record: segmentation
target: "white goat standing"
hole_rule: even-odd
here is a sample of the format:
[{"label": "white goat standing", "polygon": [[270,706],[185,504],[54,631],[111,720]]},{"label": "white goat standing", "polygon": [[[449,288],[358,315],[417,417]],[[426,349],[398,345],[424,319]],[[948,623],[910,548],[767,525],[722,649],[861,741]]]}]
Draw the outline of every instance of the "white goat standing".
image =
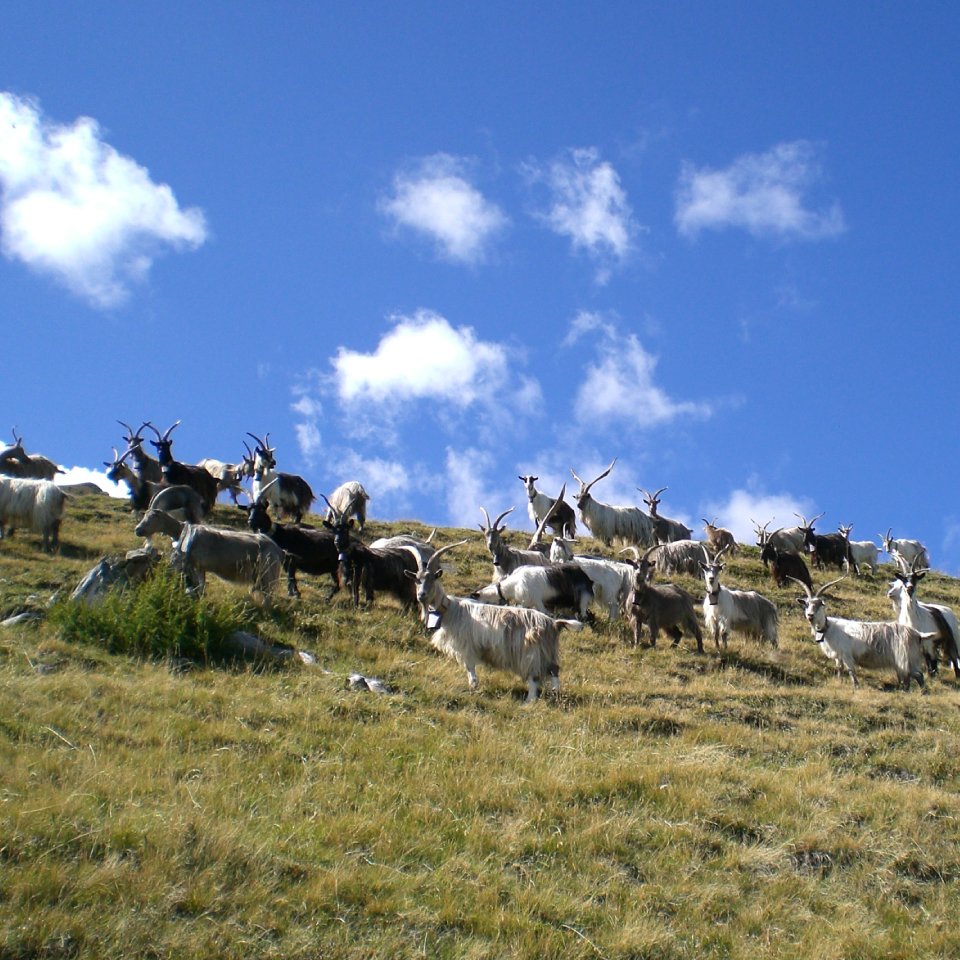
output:
[{"label": "white goat standing", "polygon": [[59,531],[68,497],[53,481],[0,476],[0,538],[12,535],[16,528],[26,527],[42,537],[42,549],[49,552],[59,545]]},{"label": "white goat standing", "polygon": [[571,539],[576,537],[575,513],[571,507],[563,501],[561,495],[559,502],[536,489],[535,484],[539,477],[531,475],[517,477],[524,483],[528,498],[528,513],[534,525],[539,528],[544,523],[561,536]]},{"label": "white goat standing", "polygon": [[925,656],[928,661],[933,655],[931,635],[921,633],[905,623],[857,621],[827,616],[824,595],[829,588],[845,578],[840,577],[823,585],[814,592],[800,581],[795,581],[805,588],[806,597],[797,597],[817,643],[828,657],[847,670],[854,688],[858,685],[856,668],[893,668],[904,689],[909,689],[911,678],[922,689],[924,685],[923,668]]},{"label": "white goat standing", "polygon": [[[916,596],[917,587],[928,571],[913,568],[908,572],[901,571],[894,573],[896,579],[887,594],[895,603],[898,614],[898,622],[909,625],[922,634],[931,636],[937,646],[943,650],[947,663],[952,666],[956,677],[960,678],[960,651],[957,646],[960,641],[960,627],[953,611],[945,605],[920,602]],[[931,672],[935,671],[935,660],[931,665]]]},{"label": "white goat standing", "polygon": [[446,594],[441,583],[442,574],[439,559],[443,553],[468,541],[464,541],[441,547],[425,566],[421,564],[413,577],[417,585],[417,599],[421,606],[435,612],[439,622],[436,626],[429,625],[432,646],[455,660],[466,670],[470,689],[476,689],[478,685],[476,670],[478,664],[513,672],[527,683],[527,702],[536,701],[543,680],[549,678],[553,689],[559,690],[559,634],[562,629],[580,630],[583,624],[575,620],[556,620],[538,611],[515,607],[495,607]]},{"label": "white goat standing", "polygon": [[778,615],[776,607],[771,601],[754,591],[731,590],[720,583],[720,575],[725,565],[721,562],[722,552],[711,561],[704,549],[707,562],[701,564],[706,586],[706,594],[703,604],[703,611],[706,629],[713,637],[719,651],[721,639],[726,650],[729,631],[733,631],[769,642],[775,649],[778,645]]},{"label": "white goat standing", "polygon": [[592,486],[609,474],[616,462],[616,457],[608,468],[587,484],[571,469],[572,476],[579,482],[579,491],[573,495],[580,511],[582,520],[590,530],[593,536],[607,546],[611,545],[614,540],[620,540],[627,544],[645,547],[655,543],[653,519],[639,507],[610,505],[595,500],[590,493]]},{"label": "white goat standing", "polygon": [[890,557],[893,561],[908,571],[912,566],[930,568],[930,559],[926,548],[920,541],[908,539],[892,539],[892,528],[888,528],[886,535],[881,534],[882,548]]}]

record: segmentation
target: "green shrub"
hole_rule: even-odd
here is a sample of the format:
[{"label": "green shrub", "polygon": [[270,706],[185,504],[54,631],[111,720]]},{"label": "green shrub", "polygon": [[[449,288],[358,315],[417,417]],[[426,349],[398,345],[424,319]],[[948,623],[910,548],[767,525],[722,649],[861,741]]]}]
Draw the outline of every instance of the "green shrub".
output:
[{"label": "green shrub", "polygon": [[70,599],[59,603],[51,610],[50,619],[65,641],[99,645],[110,652],[146,658],[180,657],[205,661],[221,659],[224,655],[224,637],[248,624],[249,616],[243,603],[191,597],[184,591],[176,573],[164,567],[158,569],[142,583],[130,589],[110,592],[98,605],[90,606]]}]

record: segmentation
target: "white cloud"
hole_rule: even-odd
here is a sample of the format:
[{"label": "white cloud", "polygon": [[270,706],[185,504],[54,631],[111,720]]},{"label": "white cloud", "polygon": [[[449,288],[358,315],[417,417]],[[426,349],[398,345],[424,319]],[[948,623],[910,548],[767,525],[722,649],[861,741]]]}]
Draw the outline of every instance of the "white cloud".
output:
[{"label": "white cloud", "polygon": [[845,229],[842,212],[837,202],[821,210],[808,209],[805,205],[805,191],[821,178],[816,146],[806,140],[779,144],[763,154],[744,154],[724,170],[698,169],[688,162],[683,165],[678,186],[675,222],[681,234],[695,238],[701,230],[740,227],[755,236],[792,237],[809,240],[835,236]]},{"label": "white cloud", "polygon": [[294,428],[299,450],[305,461],[312,466],[323,448],[321,435],[317,424],[311,420],[294,424]]},{"label": "white cloud", "polygon": [[768,494],[754,490],[737,489],[731,493],[725,502],[708,502],[703,509],[707,519],[719,518],[719,525],[730,529],[739,543],[755,544],[755,534],[754,521],[762,525],[771,520],[768,528],[771,532],[780,527],[794,526],[798,521],[795,514],[809,517],[815,514],[815,508],[809,499],[786,493]]},{"label": "white cloud", "polygon": [[[395,326],[381,339],[374,353],[360,353],[341,346],[333,360],[335,388],[341,403],[370,402],[378,404],[433,399],[462,408],[477,402],[492,403],[499,393],[509,391],[510,361],[508,350],[501,344],[480,340],[471,327],[453,327],[443,316],[427,310],[420,310],[413,317],[399,316],[392,318]],[[534,382],[527,380],[521,386],[520,393],[528,398],[539,395],[539,389],[532,386]]]},{"label": "white cloud", "polygon": [[126,484],[113,482],[106,476],[105,472],[79,466],[75,466],[66,469],[63,474],[58,474],[54,481],[60,486],[84,483],[93,483],[112,497],[125,498],[130,494]]},{"label": "white cloud", "polygon": [[606,282],[610,273],[610,261],[623,262],[630,252],[637,229],[617,172],[610,163],[601,161],[597,150],[588,148],[571,150],[568,156],[552,163],[545,175],[533,170],[535,178],[544,176],[552,193],[551,206],[542,218],[556,233],[570,238],[575,249],[583,250],[602,263],[597,275],[598,282]]},{"label": "white cloud", "polygon": [[449,523],[455,526],[469,528],[475,527],[483,519],[479,508],[483,506],[494,516],[503,509],[495,501],[495,494],[485,478],[485,474],[496,465],[492,453],[470,447],[459,452],[449,447],[446,452],[446,471],[447,481],[446,492]]},{"label": "white cloud", "polygon": [[181,210],[169,185],[153,183],[147,170],[103,141],[97,122],[83,116],[70,125],[58,125],[46,120],[35,103],[0,92],[0,227],[3,253],[53,277],[75,293],[102,307],[115,305],[127,298],[129,283],[144,280],[154,257],[163,247],[196,248],[207,238],[204,217],[196,208]]},{"label": "white cloud", "polygon": [[575,406],[575,416],[582,425],[621,423],[625,422],[639,429],[655,427],[682,417],[707,418],[713,414],[709,404],[673,400],[654,380],[657,359],[647,352],[634,334],[621,335],[610,323],[601,322],[595,314],[580,314],[574,322],[566,341],[579,339],[587,331],[599,331],[602,335],[595,345],[595,360],[587,366],[585,378],[578,391]]},{"label": "white cloud", "polygon": [[380,210],[394,221],[397,226],[409,228],[433,238],[441,256],[454,261],[472,264],[481,261],[493,236],[507,224],[507,218],[496,205],[488,201],[465,177],[465,161],[446,154],[437,154],[421,161],[414,171],[397,174],[393,180],[393,195],[380,201]]}]

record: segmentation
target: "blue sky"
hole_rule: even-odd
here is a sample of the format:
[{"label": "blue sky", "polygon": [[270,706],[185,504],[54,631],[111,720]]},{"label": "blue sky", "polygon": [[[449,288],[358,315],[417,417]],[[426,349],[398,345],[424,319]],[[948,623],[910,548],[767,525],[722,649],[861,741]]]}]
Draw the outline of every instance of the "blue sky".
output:
[{"label": "blue sky", "polygon": [[748,540],[752,519],[778,526],[825,510],[821,532],[851,521],[856,540],[887,530],[926,541],[936,568],[960,572],[955,318],[958,310],[958,8],[945,4],[614,3],[66,4],[40,1],[6,6],[0,42],[0,302],[6,340],[0,437],[15,423],[27,446],[70,468],[99,469],[122,439],[116,421],[173,423],[177,457],[238,459],[246,432],[270,433],[282,470],[303,474],[318,492],[360,478],[371,494],[371,516],[468,526],[516,504],[516,525],[529,528],[519,473],[535,472],[548,493],[619,462],[593,492],[608,503],[640,503],[638,488],[668,487],[660,512],[691,521],[714,516]]}]

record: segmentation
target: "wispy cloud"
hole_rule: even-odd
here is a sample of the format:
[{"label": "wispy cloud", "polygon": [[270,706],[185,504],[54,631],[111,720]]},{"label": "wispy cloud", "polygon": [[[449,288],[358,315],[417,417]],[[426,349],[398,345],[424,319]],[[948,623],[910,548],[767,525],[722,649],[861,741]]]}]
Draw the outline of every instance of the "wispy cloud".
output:
[{"label": "wispy cloud", "polygon": [[568,154],[552,163],[546,171],[528,165],[528,172],[536,179],[544,179],[551,192],[550,208],[540,216],[557,234],[569,237],[575,250],[582,250],[599,263],[597,279],[602,284],[608,280],[613,266],[623,262],[630,253],[638,229],[617,172],[609,162],[602,161],[596,148],[571,149]]},{"label": "wispy cloud", "polygon": [[399,227],[407,228],[429,237],[435,242],[439,255],[448,260],[470,264],[482,262],[493,236],[506,226],[508,219],[496,205],[488,200],[467,178],[466,160],[440,153],[424,159],[412,170],[399,173],[394,177],[392,194],[381,201],[379,209]]},{"label": "wispy cloud", "polygon": [[821,179],[821,170],[817,146],[807,141],[799,140],[779,144],[763,154],[744,154],[725,169],[696,168],[692,163],[685,163],[681,171],[676,200],[675,223],[682,236],[695,237],[704,229],[743,228],[754,236],[811,240],[835,236],[845,229],[843,214],[837,202],[820,209],[809,209],[806,192]]},{"label": "wispy cloud", "polygon": [[115,306],[128,296],[130,284],[144,280],[156,255],[166,248],[195,248],[206,240],[206,224],[198,208],[181,209],[169,185],[154,183],[149,171],[104,142],[97,121],[83,116],[69,126],[48,121],[34,102],[0,92],[0,229],[4,254],[54,278],[76,294],[101,307]]},{"label": "wispy cloud", "polygon": [[710,519],[719,518],[719,524],[731,530],[738,542],[753,544],[755,540],[754,521],[762,525],[770,521],[769,531],[795,525],[798,521],[795,515],[812,516],[815,512],[812,502],[807,498],[785,493],[768,494],[758,489],[734,489],[724,502],[707,502],[703,508],[703,515]]},{"label": "wispy cloud", "polygon": [[655,381],[657,359],[645,349],[635,334],[623,334],[610,322],[596,314],[581,313],[574,320],[565,343],[575,343],[587,333],[599,334],[593,338],[594,358],[587,366],[584,379],[577,392],[574,415],[581,424],[628,424],[637,429],[645,429],[662,425],[682,417],[705,419],[713,415],[710,404],[675,400]]}]

